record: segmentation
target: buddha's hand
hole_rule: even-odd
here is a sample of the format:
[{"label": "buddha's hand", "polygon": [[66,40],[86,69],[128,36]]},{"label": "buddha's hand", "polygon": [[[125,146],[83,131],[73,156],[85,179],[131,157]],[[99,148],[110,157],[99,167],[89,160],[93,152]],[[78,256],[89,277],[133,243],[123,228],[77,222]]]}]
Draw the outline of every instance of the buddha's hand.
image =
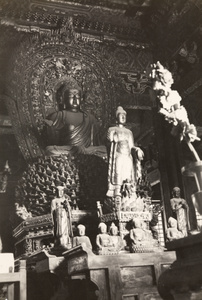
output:
[{"label": "buddha's hand", "polygon": [[114,133],[113,140],[116,144],[118,141],[118,137],[117,133]]},{"label": "buddha's hand", "polygon": [[48,126],[52,126],[53,125],[53,121],[52,120],[44,119],[44,121],[43,119],[44,123],[48,125]]},{"label": "buddha's hand", "polygon": [[188,207],[188,205],[185,199],[184,200],[183,198],[181,203],[183,207]]},{"label": "buddha's hand", "polygon": [[175,208],[176,210],[180,210],[178,209],[182,208],[182,203],[180,203],[176,205]]},{"label": "buddha's hand", "polygon": [[136,155],[138,160],[143,160],[144,156],[144,152],[138,147],[135,148],[136,152]]}]

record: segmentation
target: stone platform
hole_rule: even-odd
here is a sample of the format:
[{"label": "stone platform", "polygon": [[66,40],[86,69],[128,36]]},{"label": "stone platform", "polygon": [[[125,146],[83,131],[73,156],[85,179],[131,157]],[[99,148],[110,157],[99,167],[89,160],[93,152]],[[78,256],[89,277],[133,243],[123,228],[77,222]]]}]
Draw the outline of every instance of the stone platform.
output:
[{"label": "stone platform", "polygon": [[[106,256],[96,255],[84,246],[78,246],[65,252],[59,258],[53,255],[49,255],[45,250],[31,255],[27,261],[28,267],[37,276],[40,283],[44,280],[52,280],[48,291],[53,297],[43,295],[43,299],[59,299],[56,295],[60,295],[60,300],[65,299],[81,299],[88,300],[92,299],[113,300],[135,300],[139,299],[144,300],[153,299],[157,300],[161,299],[157,290],[157,284],[160,274],[170,266],[176,258],[174,252],[148,253],[122,253],[111,256]],[[53,273],[55,277],[55,282],[59,280],[63,282],[57,292],[53,281]],[[61,288],[65,294],[62,296]],[[44,282],[43,287],[48,286]]]}]

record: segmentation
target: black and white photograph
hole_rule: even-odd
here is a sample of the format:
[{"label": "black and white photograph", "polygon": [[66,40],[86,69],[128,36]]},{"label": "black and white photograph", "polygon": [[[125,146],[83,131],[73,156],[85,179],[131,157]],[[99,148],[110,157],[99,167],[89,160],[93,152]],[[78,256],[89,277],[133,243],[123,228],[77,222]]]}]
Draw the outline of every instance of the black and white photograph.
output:
[{"label": "black and white photograph", "polygon": [[202,0],[0,0],[0,300],[202,300]]}]

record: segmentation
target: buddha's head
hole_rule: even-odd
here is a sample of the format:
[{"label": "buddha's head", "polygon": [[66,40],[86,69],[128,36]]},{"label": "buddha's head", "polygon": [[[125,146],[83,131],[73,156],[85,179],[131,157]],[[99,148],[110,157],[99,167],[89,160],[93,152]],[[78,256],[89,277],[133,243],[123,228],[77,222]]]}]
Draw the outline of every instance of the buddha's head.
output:
[{"label": "buddha's head", "polygon": [[79,236],[84,236],[85,234],[85,226],[81,224],[77,226]]},{"label": "buddha's head", "polygon": [[98,228],[100,231],[100,233],[106,233],[107,232],[107,228],[106,224],[101,222],[98,227]]},{"label": "buddha's head", "polygon": [[60,199],[61,198],[64,196],[64,187],[62,186],[57,186],[57,195]]},{"label": "buddha's head", "polygon": [[81,90],[77,88],[71,88],[64,91],[64,102],[67,110],[75,111],[79,111],[80,110],[81,94]]},{"label": "buddha's head", "polygon": [[133,218],[132,222],[133,228],[142,228],[142,220],[138,218]]},{"label": "buddha's head", "polygon": [[178,197],[176,198],[180,197],[180,192],[181,192],[179,187],[174,187],[172,191],[173,198],[174,197]]},{"label": "buddha's head", "polygon": [[168,220],[168,223],[169,227],[173,228],[177,228],[177,220],[172,217],[171,216]]},{"label": "buddha's head", "polygon": [[119,106],[116,111],[116,116],[118,124],[124,125],[126,122],[126,111],[120,106]]},{"label": "buddha's head", "polygon": [[110,234],[113,236],[117,236],[118,234],[118,228],[113,222],[110,227]]}]

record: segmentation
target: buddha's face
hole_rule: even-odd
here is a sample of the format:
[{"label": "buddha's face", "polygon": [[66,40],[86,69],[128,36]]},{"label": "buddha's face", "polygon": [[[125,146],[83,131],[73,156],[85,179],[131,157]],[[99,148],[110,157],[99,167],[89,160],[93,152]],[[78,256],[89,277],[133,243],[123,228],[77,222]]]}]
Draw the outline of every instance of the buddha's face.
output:
[{"label": "buddha's face", "polygon": [[126,114],[124,113],[119,113],[118,116],[118,123],[121,124],[125,124],[126,122]]},{"label": "buddha's face", "polygon": [[64,194],[64,190],[63,189],[59,189],[57,190],[58,192],[58,197],[61,198],[62,198]]},{"label": "buddha's face", "polygon": [[85,227],[79,227],[78,230],[79,236],[84,236],[85,234]]},{"label": "buddha's face", "polygon": [[171,218],[169,225],[170,223],[170,227],[173,228],[177,228],[177,221],[172,219]]},{"label": "buddha's face", "polygon": [[174,189],[173,190],[173,196],[179,198],[180,196],[180,189],[176,189],[178,188]]},{"label": "buddha's face", "polygon": [[81,94],[80,90],[76,89],[69,89],[68,92],[68,105],[70,109],[74,110],[78,110],[80,107]]},{"label": "buddha's face", "polygon": [[118,235],[118,231],[117,227],[113,227],[112,229],[111,227],[111,235],[115,236]]},{"label": "buddha's face", "polygon": [[134,228],[141,228],[141,221],[137,219],[135,219],[134,218],[133,223]]},{"label": "buddha's face", "polygon": [[102,233],[106,233],[106,229],[107,230],[105,225],[104,224],[100,226],[100,232]]}]

